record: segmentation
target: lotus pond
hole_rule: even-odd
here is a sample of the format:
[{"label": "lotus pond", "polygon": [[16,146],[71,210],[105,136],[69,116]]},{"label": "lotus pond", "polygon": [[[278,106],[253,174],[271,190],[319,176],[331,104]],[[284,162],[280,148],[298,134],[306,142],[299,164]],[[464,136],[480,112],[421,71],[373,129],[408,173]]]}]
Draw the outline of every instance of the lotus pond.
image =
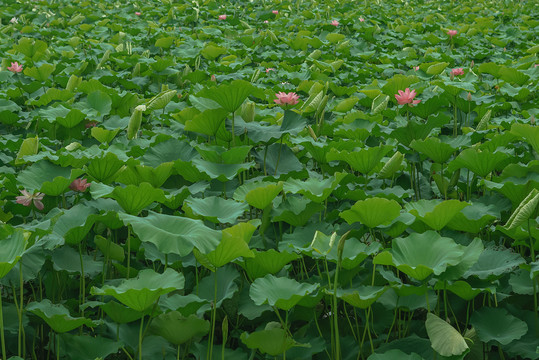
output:
[{"label": "lotus pond", "polygon": [[0,10],[0,350],[2,359],[330,359],[334,360],[539,359],[538,291],[539,287],[539,196],[538,57],[539,9],[535,1],[301,1],[113,1],[4,1]]}]

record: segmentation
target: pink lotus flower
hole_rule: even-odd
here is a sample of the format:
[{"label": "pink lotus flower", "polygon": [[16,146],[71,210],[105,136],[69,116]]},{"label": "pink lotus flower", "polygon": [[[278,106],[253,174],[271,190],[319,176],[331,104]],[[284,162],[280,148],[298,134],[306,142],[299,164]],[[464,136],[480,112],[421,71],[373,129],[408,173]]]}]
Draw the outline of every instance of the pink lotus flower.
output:
[{"label": "pink lotus flower", "polygon": [[340,23],[336,20],[333,20],[331,23],[331,25],[336,26],[336,27],[339,26]]},{"label": "pink lotus flower", "polygon": [[32,202],[38,210],[43,210],[44,206],[42,202],[41,201],[45,195],[39,192],[35,194],[31,194],[29,193],[25,190],[21,190],[22,196],[17,196],[16,199],[16,203],[21,204],[25,206],[31,206]]},{"label": "pink lotus flower", "polygon": [[140,16],[141,14],[141,12],[135,12],[136,17],[137,16]]},{"label": "pink lotus flower", "polygon": [[362,17],[360,17],[359,20],[360,22],[364,22],[366,20]]},{"label": "pink lotus flower", "polygon": [[420,103],[421,100],[413,100],[416,95],[416,94],[415,90],[410,91],[410,89],[406,87],[405,91],[399,90],[398,89],[398,94],[399,95],[395,94],[396,101],[397,100],[399,105],[412,104],[416,104]]},{"label": "pink lotus flower", "polygon": [[69,188],[72,190],[76,191],[83,192],[89,187],[90,187],[91,183],[87,183],[87,180],[85,179],[76,179],[70,184]]},{"label": "pink lotus flower", "polygon": [[279,105],[294,105],[298,103],[299,97],[295,92],[283,93],[285,92],[280,92],[276,94],[277,99],[274,99],[274,102]]},{"label": "pink lotus flower", "polygon": [[6,69],[15,73],[19,73],[22,72],[23,68],[23,66],[17,62],[11,62],[11,66]]},{"label": "pink lotus flower", "polygon": [[419,66],[415,66],[414,69],[416,71],[420,70],[419,69]]},{"label": "pink lotus flower", "polygon": [[267,24],[270,22],[267,20],[265,20],[264,23]]},{"label": "pink lotus flower", "polygon": [[266,73],[269,73],[271,71],[275,71],[275,69],[273,68],[266,68],[265,72],[266,70]]},{"label": "pink lotus flower", "polygon": [[457,30],[450,30],[446,33],[451,37],[452,37],[456,35],[457,35]]},{"label": "pink lotus flower", "polygon": [[464,73],[463,68],[456,68],[451,70],[451,75],[456,76],[464,75]]},{"label": "pink lotus flower", "polygon": [[272,13],[276,15],[280,12],[277,10],[273,10]]},{"label": "pink lotus flower", "polygon": [[219,20],[226,20],[227,16],[226,14],[222,14],[224,15],[219,15]]}]

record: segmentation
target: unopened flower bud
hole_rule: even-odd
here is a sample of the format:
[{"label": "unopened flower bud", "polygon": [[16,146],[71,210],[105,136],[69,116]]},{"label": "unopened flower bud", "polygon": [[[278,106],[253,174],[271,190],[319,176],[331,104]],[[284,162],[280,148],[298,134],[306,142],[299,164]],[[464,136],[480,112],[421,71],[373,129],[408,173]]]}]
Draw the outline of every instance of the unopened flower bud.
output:
[{"label": "unopened flower bud", "polygon": [[530,121],[531,125],[535,125],[535,118],[532,114]]},{"label": "unopened flower bud", "polygon": [[472,97],[471,92],[468,92],[467,97],[467,101],[471,101],[472,99]]},{"label": "unopened flower bud", "polygon": [[474,60],[472,60],[470,64],[470,68],[473,68],[475,63],[474,64]]},{"label": "unopened flower bud", "polygon": [[311,137],[316,141],[317,141],[317,137],[315,133],[310,125],[308,125],[308,130]]},{"label": "unopened flower bud", "polygon": [[450,80],[453,81],[455,76],[453,72],[451,72],[450,75]]}]

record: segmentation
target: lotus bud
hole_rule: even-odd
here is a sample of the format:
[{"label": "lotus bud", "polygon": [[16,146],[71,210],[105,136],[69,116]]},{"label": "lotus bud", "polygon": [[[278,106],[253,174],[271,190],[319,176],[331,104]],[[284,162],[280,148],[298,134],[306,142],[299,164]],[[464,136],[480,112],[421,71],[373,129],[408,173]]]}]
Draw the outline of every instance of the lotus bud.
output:
[{"label": "lotus bud", "polygon": [[228,337],[228,316],[225,316],[222,323],[222,329],[223,343],[224,345],[227,341]]},{"label": "lotus bud", "polygon": [[475,63],[474,64],[474,60],[472,60],[470,64],[470,68],[473,68]]},{"label": "lotus bud", "polygon": [[192,70],[189,65],[186,65],[183,71],[183,75],[184,77],[193,72],[192,71]]},{"label": "lotus bud", "polygon": [[146,106],[144,105],[140,105],[136,107],[135,107],[134,111],[131,116],[129,122],[127,129],[127,138],[130,140],[137,137],[137,134],[140,128],[142,120],[142,113],[146,110]]},{"label": "lotus bud", "polygon": [[531,125],[535,125],[535,118],[532,114],[530,121]]},{"label": "lotus bud", "polygon": [[450,75],[450,80],[453,81],[455,76],[453,72],[451,72]]},{"label": "lotus bud", "polygon": [[138,77],[140,74],[140,63],[137,63],[134,67],[132,73],[132,78],[134,77]]},{"label": "lotus bud", "polygon": [[471,101],[472,100],[472,96],[470,92],[468,92],[467,97],[467,101]]},{"label": "lotus bud", "polygon": [[216,82],[216,77],[213,73],[211,76],[211,81]]},{"label": "lotus bud", "polygon": [[308,125],[308,130],[311,137],[316,141],[317,141],[317,137],[314,131],[310,125]]},{"label": "lotus bud", "polygon": [[342,254],[344,249],[345,241],[350,232],[350,230],[340,237],[342,238],[339,239],[338,248],[338,254],[339,260],[342,256]]},{"label": "lotus bud", "polygon": [[[251,79],[251,83],[253,83],[257,81],[259,77],[261,72],[260,69],[257,69],[253,74]],[[266,72],[268,72],[267,70]]]},{"label": "lotus bud", "polygon": [[71,75],[66,86],[66,90],[71,91],[75,90],[81,82],[83,80],[74,75]]},{"label": "lotus bud", "polygon": [[255,102],[250,101],[245,103],[244,103],[241,109],[241,115],[242,119],[246,122],[253,122],[255,118],[256,106]]}]

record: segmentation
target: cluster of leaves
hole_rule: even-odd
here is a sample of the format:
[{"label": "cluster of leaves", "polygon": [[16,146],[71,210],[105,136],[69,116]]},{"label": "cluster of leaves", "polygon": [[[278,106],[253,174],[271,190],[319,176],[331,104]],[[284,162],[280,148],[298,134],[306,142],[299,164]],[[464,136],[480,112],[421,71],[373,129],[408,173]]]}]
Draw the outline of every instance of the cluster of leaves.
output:
[{"label": "cluster of leaves", "polygon": [[[25,359],[157,359],[263,359],[277,357],[297,359],[539,359],[538,279],[539,223],[539,158],[537,38],[539,13],[533,1],[465,1],[457,8],[449,2],[403,4],[399,1],[236,1],[224,7],[219,1],[4,1],[0,13],[0,144],[0,328],[2,358]],[[278,106],[274,101],[278,92],[298,92],[299,104]],[[417,104],[399,105],[394,95],[407,88],[415,90]]]}]

